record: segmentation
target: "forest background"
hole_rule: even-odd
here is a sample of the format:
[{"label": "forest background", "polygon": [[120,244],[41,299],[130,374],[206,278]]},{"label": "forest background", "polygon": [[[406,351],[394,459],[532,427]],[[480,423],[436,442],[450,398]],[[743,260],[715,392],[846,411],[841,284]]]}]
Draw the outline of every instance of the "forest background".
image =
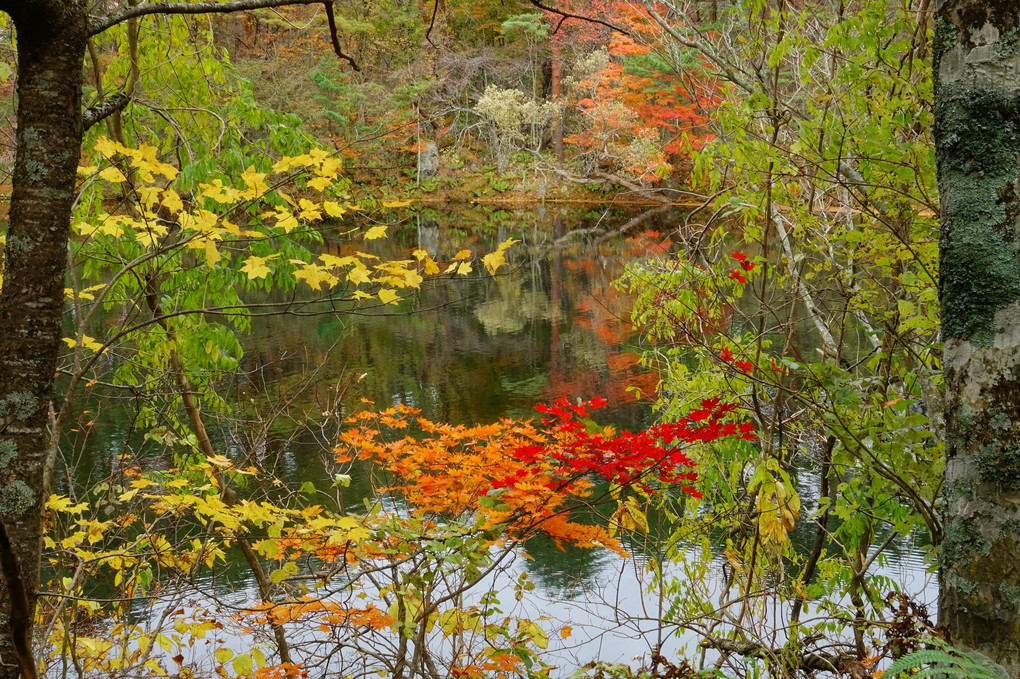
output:
[{"label": "forest background", "polygon": [[[320,6],[273,9],[222,17],[139,16],[90,39],[84,99],[98,107],[83,156],[70,250],[66,334],[46,465],[45,584],[34,629],[35,656],[48,673],[77,676],[295,676],[300,675],[501,676],[575,672],[580,676],[791,676],[806,672],[842,672],[860,676],[933,664],[997,676],[991,662],[947,648],[925,611],[879,571],[890,551],[915,544],[934,569],[946,530],[938,509],[944,465],[937,273],[937,203],[932,139],[931,11],[924,2],[562,3],[544,13],[528,2],[368,2],[325,13]],[[662,424],[636,434],[598,423],[599,395],[547,405],[539,419],[455,425],[414,419],[413,408],[358,408],[356,375],[332,376],[334,401],[315,419],[299,396],[323,376],[312,374],[254,409],[225,400],[220,390],[241,363],[240,335],[259,314],[411,311],[417,289],[452,278],[497,275],[514,257],[519,234],[441,256],[420,246],[401,259],[380,259],[371,246],[388,232],[355,216],[466,198],[475,201],[631,201],[673,216],[672,248],[627,270],[618,287],[635,297],[632,321],[646,336],[642,362],[659,373],[655,407]],[[585,548],[644,553],[659,602],[660,636],[692,630],[701,640],[685,657],[651,653],[638,668],[579,658],[577,668],[551,668],[542,655],[551,637],[571,630],[503,612],[484,580],[537,533]],[[80,406],[105,390],[129,394],[149,452],[135,457],[127,437],[111,476],[82,488],[68,471],[77,438],[63,433],[98,425]],[[258,449],[287,417],[332,434],[333,488],[291,488],[259,463]],[[262,603],[227,614],[213,601],[203,610],[179,605],[227,559],[245,561]],[[232,626],[259,640],[243,652],[220,641]],[[0,490],[5,507],[28,502],[17,483]],[[14,42],[9,28],[4,83],[14,89]],[[352,506],[343,494],[357,478],[364,501]],[[1006,606],[1020,607],[1020,593],[1002,590]],[[325,237],[345,243],[336,253],[322,250]],[[4,400],[2,416],[25,405]],[[230,443],[216,431],[245,432]]]}]

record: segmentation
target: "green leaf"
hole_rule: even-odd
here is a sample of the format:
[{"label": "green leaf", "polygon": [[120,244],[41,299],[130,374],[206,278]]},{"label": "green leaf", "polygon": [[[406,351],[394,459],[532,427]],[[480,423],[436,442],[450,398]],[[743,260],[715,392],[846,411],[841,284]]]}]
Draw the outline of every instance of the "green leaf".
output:
[{"label": "green leaf", "polygon": [[244,676],[250,674],[253,668],[252,657],[248,654],[243,654],[236,657],[233,661],[233,667],[236,673],[240,676]]},{"label": "green leaf", "polygon": [[519,627],[519,632],[527,638],[536,646],[541,649],[547,649],[549,641],[547,635],[537,623],[530,620],[522,619],[518,621]]}]

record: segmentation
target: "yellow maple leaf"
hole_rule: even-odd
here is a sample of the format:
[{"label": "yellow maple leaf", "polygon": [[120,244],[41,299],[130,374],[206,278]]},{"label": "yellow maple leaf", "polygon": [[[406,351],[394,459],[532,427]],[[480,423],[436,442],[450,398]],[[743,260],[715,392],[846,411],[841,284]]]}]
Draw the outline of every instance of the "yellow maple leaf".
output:
[{"label": "yellow maple leaf", "polygon": [[95,150],[99,152],[103,156],[107,158],[115,156],[118,152],[122,152],[126,149],[122,145],[117,142],[111,140],[104,136],[100,136],[97,140],[94,146]]},{"label": "yellow maple leaf", "polygon": [[340,218],[345,214],[346,210],[336,202],[330,201],[324,201],[323,207],[328,215],[335,218]]},{"label": "yellow maple leaf", "polygon": [[457,274],[462,275],[466,275],[470,274],[473,270],[470,262],[464,262],[460,263],[457,267]]},{"label": "yellow maple leaf", "polygon": [[216,214],[204,209],[201,209],[194,213],[180,213],[178,220],[183,229],[189,229],[204,234],[208,234],[218,238],[222,237],[220,230],[217,226],[218,218]]},{"label": "yellow maple leaf", "polygon": [[184,206],[183,203],[178,193],[172,189],[165,189],[163,192],[163,196],[161,204],[168,209],[171,213],[175,214],[180,213]]},{"label": "yellow maple leaf", "polygon": [[298,156],[293,156],[283,157],[273,165],[273,173],[279,173],[284,172],[293,167],[305,167],[313,163],[313,159],[307,154],[303,154]]},{"label": "yellow maple leaf", "polygon": [[158,247],[159,239],[166,235],[168,231],[167,227],[154,221],[150,221],[140,227],[135,235],[135,240],[148,248],[154,248]]},{"label": "yellow maple leaf", "polygon": [[144,165],[136,168],[136,172],[139,179],[144,182],[153,182],[155,178],[151,170],[151,167],[147,165]]},{"label": "yellow maple leaf", "polygon": [[418,288],[423,281],[423,277],[418,273],[416,269],[408,269],[403,272],[403,284],[405,287]]},{"label": "yellow maple leaf", "polygon": [[288,234],[294,229],[298,227],[299,223],[294,215],[282,208],[281,208],[273,215],[277,218],[276,226],[281,228]]},{"label": "yellow maple leaf", "polygon": [[500,243],[495,251],[487,255],[482,258],[483,264],[490,274],[494,274],[497,269],[506,264],[505,253],[508,248],[520,241],[511,238]]},{"label": "yellow maple leaf", "polygon": [[278,256],[279,252],[265,257],[251,256],[247,258],[241,268],[241,270],[250,280],[254,280],[267,277],[271,272],[270,268],[266,266],[266,262]]},{"label": "yellow maple leaf", "polygon": [[210,199],[222,205],[231,205],[239,201],[241,197],[241,192],[229,186],[225,186],[221,179],[215,179],[210,183],[199,184],[200,191],[198,197]]},{"label": "yellow maple leaf", "polygon": [[373,299],[372,295],[362,290],[358,290],[354,292],[352,297],[357,300],[364,299]]},{"label": "yellow maple leaf", "polygon": [[87,529],[87,539],[90,544],[94,544],[102,540],[104,531],[109,524],[109,522],[90,521],[83,524]]},{"label": "yellow maple leaf", "polygon": [[294,272],[294,278],[305,281],[311,288],[316,290],[321,289],[323,286],[330,287],[337,284],[338,279],[326,269],[316,264],[312,263],[310,264],[304,264],[302,268]]},{"label": "yellow maple leaf", "polygon": [[483,256],[482,261],[486,269],[490,274],[494,274],[500,267],[506,264],[504,253],[502,250],[498,250]]},{"label": "yellow maple leaf", "polygon": [[400,298],[396,291],[388,288],[383,288],[378,291],[378,296],[381,301],[386,304],[398,304],[400,299]]},{"label": "yellow maple leaf", "polygon": [[366,283],[370,283],[371,281],[368,271],[363,265],[353,268],[348,274],[348,281],[356,285],[360,285]]},{"label": "yellow maple leaf", "polygon": [[46,502],[46,507],[51,510],[66,513],[79,514],[88,509],[88,503],[82,503],[74,504],[69,497],[59,495],[51,494]]},{"label": "yellow maple leaf", "polygon": [[322,261],[324,265],[329,267],[338,268],[361,265],[360,263],[354,256],[347,256],[339,257],[327,253],[319,256],[320,261]]},{"label": "yellow maple leaf", "polygon": [[141,203],[147,208],[151,209],[157,202],[160,191],[159,187],[149,186],[142,186],[137,189]]},{"label": "yellow maple leaf", "polygon": [[105,180],[114,183],[121,183],[127,180],[125,176],[118,168],[111,166],[109,166],[100,171],[99,176]]},{"label": "yellow maple leaf", "polygon": [[255,170],[254,166],[250,166],[241,174],[241,178],[247,188],[247,191],[242,192],[241,197],[247,199],[258,197],[269,191],[269,187],[264,181],[266,176],[264,173],[260,173]]},{"label": "yellow maple leaf", "polygon": [[464,260],[470,258],[472,255],[471,251],[465,249],[460,251],[452,258],[456,261]]},{"label": "yellow maple leaf", "polygon": [[318,171],[317,171],[320,176],[332,178],[336,177],[342,167],[342,160],[334,155],[323,160],[322,164]]},{"label": "yellow maple leaf", "polygon": [[316,204],[306,199],[302,198],[299,202],[300,211],[299,216],[303,219],[311,221],[317,221],[322,219],[322,215],[321,212]]},{"label": "yellow maple leaf", "polygon": [[213,268],[222,258],[222,257],[217,248],[214,240],[210,238],[200,239],[199,242],[203,242],[203,248],[206,261],[208,267]]},{"label": "yellow maple leaf", "polygon": [[372,240],[379,239],[385,237],[387,228],[385,225],[371,227],[365,234],[364,239],[367,240]]},{"label": "yellow maple leaf", "polygon": [[332,180],[328,177],[320,177],[322,176],[309,180],[307,183],[308,186],[319,191],[324,191],[332,185]]}]

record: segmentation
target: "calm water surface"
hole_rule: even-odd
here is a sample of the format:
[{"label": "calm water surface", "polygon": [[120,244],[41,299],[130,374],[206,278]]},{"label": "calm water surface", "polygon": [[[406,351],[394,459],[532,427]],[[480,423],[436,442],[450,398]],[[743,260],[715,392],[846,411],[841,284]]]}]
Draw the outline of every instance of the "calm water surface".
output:
[{"label": "calm water surface", "polygon": [[[245,345],[242,377],[225,386],[244,421],[220,427],[217,435],[236,455],[254,454],[295,489],[308,480],[328,489],[330,448],[336,436],[335,418],[365,407],[363,399],[383,408],[400,402],[420,408],[426,418],[464,425],[532,414],[535,404],[557,398],[605,396],[611,402],[599,420],[623,428],[640,428],[652,423],[651,400],[657,378],[638,364],[639,339],[628,323],[631,300],[611,285],[627,263],[671,249],[669,216],[642,223],[622,234],[613,231],[635,215],[603,208],[584,213],[538,209],[468,214],[406,213],[385,215],[392,235],[376,254],[401,260],[413,247],[423,247],[444,261],[465,248],[483,255],[509,236],[523,241],[512,249],[509,268],[496,277],[481,275],[425,287],[398,307],[363,309],[356,313],[257,318]],[[560,550],[544,540],[533,540],[510,567],[488,584],[506,604],[504,612],[535,618],[549,615],[551,661],[567,668],[595,658],[625,662],[646,657],[667,632],[636,620],[656,617],[657,605],[641,558],[624,560],[606,553],[575,549]],[[932,602],[936,588],[915,553],[900,551],[882,572]],[[113,423],[91,441],[76,474],[99,479],[108,472],[110,446],[124,439],[126,426]],[[256,599],[241,564],[209,586],[240,606]],[[523,569],[539,585],[512,611],[514,581]],[[291,403],[289,414],[264,427],[282,401]],[[673,638],[666,647],[694,646],[694,638]],[[327,241],[325,249],[342,255],[346,245]],[[573,634],[564,640],[556,631],[571,625]],[[230,643],[241,651],[246,644],[238,638]]]}]

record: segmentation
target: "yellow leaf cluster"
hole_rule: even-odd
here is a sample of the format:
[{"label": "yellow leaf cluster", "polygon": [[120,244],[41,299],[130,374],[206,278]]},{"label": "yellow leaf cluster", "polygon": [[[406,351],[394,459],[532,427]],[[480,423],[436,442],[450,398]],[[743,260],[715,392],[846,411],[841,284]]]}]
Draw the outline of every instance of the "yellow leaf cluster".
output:
[{"label": "yellow leaf cluster", "polygon": [[279,252],[265,257],[251,256],[245,259],[241,270],[250,280],[254,280],[267,277],[271,272],[270,268],[265,264],[269,261],[279,256]]},{"label": "yellow leaf cluster", "polygon": [[104,351],[103,343],[87,335],[81,334],[80,339],[74,338],[64,338],[61,340],[72,349],[81,346],[95,352]]},{"label": "yellow leaf cluster", "polygon": [[[322,193],[332,186],[342,167],[342,162],[335,154],[327,152],[321,149],[313,149],[310,153],[284,158],[274,164],[273,169],[274,173],[283,173],[295,169],[305,169],[311,171],[315,176],[306,182],[308,186]],[[327,213],[335,217],[342,216],[342,211],[336,215],[327,207]]]},{"label": "yellow leaf cluster", "polygon": [[74,503],[69,497],[53,494],[51,494],[46,502],[47,509],[57,512],[73,514],[80,514],[89,508],[88,503]]},{"label": "yellow leaf cluster", "polygon": [[[130,148],[101,137],[94,148],[100,157],[95,167],[83,168],[110,182],[124,182],[129,167],[138,175],[133,188],[137,201],[134,211],[123,214],[100,214],[88,220],[75,222],[74,229],[82,237],[132,240],[152,251],[166,246],[173,230],[173,242],[179,242],[210,269],[231,265],[251,281],[271,279],[278,254],[249,250],[250,244],[267,241],[329,218],[339,218],[356,206],[331,200],[317,200],[310,195],[290,197],[278,189],[282,173],[297,171],[313,176],[306,185],[323,192],[338,180],[342,162],[333,154],[320,149],[279,160],[268,173],[250,165],[239,176],[235,185],[218,178],[201,184],[192,196],[182,195],[170,185],[153,183],[158,175],[172,181],[178,171],[157,159],[155,147]],[[316,291],[327,291],[348,283],[350,300],[374,299],[383,304],[399,304],[404,295],[400,291],[419,289],[426,276],[440,275],[444,269],[424,250],[416,249],[409,260],[383,261],[369,253],[357,252],[343,256],[324,254],[314,261],[279,259],[294,280]],[[232,207],[250,201],[259,216],[239,228],[224,217],[221,207]],[[466,276],[474,273],[471,249],[460,250],[444,268],[447,274]],[[490,273],[505,263],[505,252],[514,242],[511,238],[481,260]],[[388,226],[379,224],[366,228],[361,238],[365,242],[387,238]],[[392,208],[405,206],[409,201],[386,201],[382,206]]]},{"label": "yellow leaf cluster", "polygon": [[506,251],[513,245],[519,241],[511,238],[500,243],[496,250],[486,255],[482,258],[483,264],[489,273],[493,274],[502,266],[506,264],[505,255]]},{"label": "yellow leaf cluster", "polygon": [[781,546],[789,543],[789,534],[794,528],[796,519],[800,516],[800,509],[801,505],[799,497],[795,491],[779,480],[766,482],[761,485],[758,498],[759,526],[763,539]]},{"label": "yellow leaf cluster", "polygon": [[[138,175],[140,180],[144,182],[151,182],[155,180],[155,175],[160,175],[171,181],[176,178],[178,171],[174,166],[157,160],[157,148],[148,144],[143,144],[137,148],[126,147],[105,137],[100,137],[97,141],[94,148],[105,160],[111,160],[119,156],[127,159],[127,164],[134,168]],[[123,172],[113,166],[109,166],[99,173],[102,178],[115,183],[126,181]]]}]

